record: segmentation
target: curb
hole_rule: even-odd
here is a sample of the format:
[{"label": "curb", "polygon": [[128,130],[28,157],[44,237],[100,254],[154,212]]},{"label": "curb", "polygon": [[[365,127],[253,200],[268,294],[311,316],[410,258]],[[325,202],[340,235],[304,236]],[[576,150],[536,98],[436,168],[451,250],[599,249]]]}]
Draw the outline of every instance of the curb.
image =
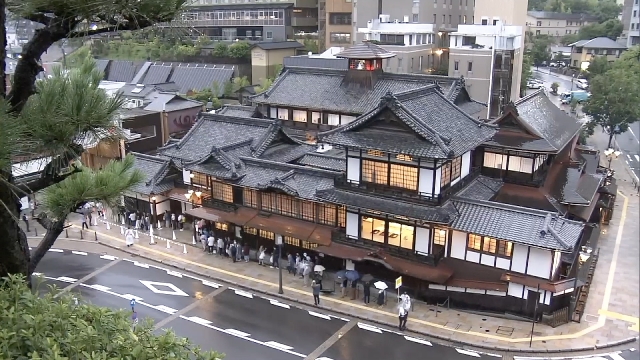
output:
[{"label": "curb", "polygon": [[[632,337],[595,346],[565,349],[548,349],[540,350],[511,348],[481,344],[470,342],[464,342],[457,340],[453,340],[449,337],[416,330],[409,330],[409,332],[415,333],[424,336],[448,342],[454,345],[459,345],[464,349],[478,348],[485,350],[497,350],[509,353],[527,353],[531,354],[542,353],[568,353],[584,351],[589,351],[597,349],[605,349],[638,341],[639,337]],[[98,240],[97,243],[115,250],[121,251],[174,268],[187,272],[193,273],[206,278],[210,278],[223,283],[252,292],[263,294],[307,306],[314,306],[309,302],[290,297],[276,292],[254,289],[242,284],[206,274],[200,271],[187,269],[186,267],[169,263],[164,260],[155,259],[150,256],[138,254],[132,252],[114,245]],[[319,308],[352,318],[363,320],[387,327],[396,328],[393,324],[383,321],[371,319],[361,315],[355,315],[346,311],[331,308],[321,305]]]}]

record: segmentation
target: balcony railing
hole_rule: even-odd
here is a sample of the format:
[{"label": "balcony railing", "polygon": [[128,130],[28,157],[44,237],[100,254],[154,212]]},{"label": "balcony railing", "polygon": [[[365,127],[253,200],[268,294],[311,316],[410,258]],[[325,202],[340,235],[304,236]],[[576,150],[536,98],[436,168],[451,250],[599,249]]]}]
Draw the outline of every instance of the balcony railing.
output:
[{"label": "balcony railing", "polygon": [[397,198],[401,198],[405,200],[411,200],[422,203],[426,203],[434,205],[440,205],[460,190],[465,187],[480,174],[480,168],[473,168],[469,174],[455,184],[441,191],[439,195],[422,194],[415,191],[378,184],[365,182],[358,183],[348,182],[346,175],[342,175],[336,178],[335,185],[337,188],[341,188],[358,191],[369,195],[373,195],[377,194],[389,197]]},{"label": "balcony railing", "polygon": [[229,203],[220,200],[211,198],[209,197],[210,198],[206,198],[202,199],[202,205],[205,207],[213,209],[221,210],[227,212],[232,212],[236,211],[238,208],[237,204]]},{"label": "balcony railing", "polygon": [[336,229],[332,231],[332,241],[338,243],[353,247],[369,250],[373,253],[379,250],[382,250],[390,255],[400,258],[424,264],[435,267],[444,256],[445,249],[444,246],[439,246],[437,250],[432,254],[425,255],[416,253],[412,250],[396,247],[394,246],[380,245],[371,241],[360,238],[356,239],[348,238],[342,230]]}]

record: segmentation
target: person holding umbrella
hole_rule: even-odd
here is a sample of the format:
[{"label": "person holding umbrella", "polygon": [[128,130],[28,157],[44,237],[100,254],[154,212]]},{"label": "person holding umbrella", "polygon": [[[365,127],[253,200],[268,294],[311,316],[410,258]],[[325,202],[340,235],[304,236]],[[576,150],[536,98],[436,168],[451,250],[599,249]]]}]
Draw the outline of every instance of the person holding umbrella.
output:
[{"label": "person holding umbrella", "polygon": [[379,290],[377,298],[377,305],[380,307],[384,305],[385,295],[385,291],[388,287],[385,282],[380,281],[376,281],[378,282],[374,283],[374,287]]}]

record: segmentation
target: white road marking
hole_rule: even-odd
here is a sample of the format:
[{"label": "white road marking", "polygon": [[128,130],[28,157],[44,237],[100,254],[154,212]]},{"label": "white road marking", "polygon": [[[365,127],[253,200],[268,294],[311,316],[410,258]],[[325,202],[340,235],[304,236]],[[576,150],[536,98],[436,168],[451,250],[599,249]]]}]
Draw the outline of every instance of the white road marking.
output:
[{"label": "white road marking", "polygon": [[110,290],[110,288],[102,285],[89,285],[87,286],[96,290],[102,291],[106,291]]},{"label": "white road marking", "polygon": [[37,276],[42,276],[43,274],[38,272],[34,272],[33,274],[32,272],[32,275]]},{"label": "white road marking", "polygon": [[485,353],[481,352],[481,354],[493,357],[502,358],[502,356],[500,355],[488,353]]},{"label": "white road marking", "polygon": [[207,325],[211,324],[211,321],[198,317],[193,316],[193,317],[184,318],[192,322],[202,325]]},{"label": "white road marking", "polygon": [[110,255],[103,255],[99,257],[102,259],[109,260],[114,261],[112,260],[117,260],[118,258],[114,256]]},{"label": "white road marking", "polygon": [[249,298],[253,298],[253,295],[250,293],[240,290],[235,290],[235,294],[241,296]]},{"label": "white road marking", "polygon": [[270,342],[266,342],[265,345],[271,347],[279,349],[289,350],[293,349],[293,347],[283,344],[273,341],[268,341]]},{"label": "white road marking", "polygon": [[[265,346],[268,346],[283,352],[302,358],[306,358],[306,355],[298,353],[288,349],[281,348],[270,346],[263,342],[249,337],[244,337],[238,336],[232,332],[224,329],[218,328],[212,325],[208,324],[199,324],[213,330],[225,333],[232,336],[235,336],[250,342]],[[197,323],[189,318],[184,316],[180,316],[180,318],[191,321]]]},{"label": "white road marking", "polygon": [[167,275],[176,276],[174,277],[182,278],[182,274],[181,273],[174,271],[168,270],[166,271]]},{"label": "white road marking", "polygon": [[115,294],[123,298],[128,300],[132,300],[132,299],[136,301],[137,302],[139,302],[143,300],[143,298],[134,295],[128,294],[122,294],[124,295]]},{"label": "white road marking", "polygon": [[272,304],[270,305],[272,305],[288,309],[290,309],[290,305],[278,302],[278,301],[273,300],[269,302]]},{"label": "white road marking", "polygon": [[640,162],[640,156],[636,154],[634,156],[636,159],[636,161]]},{"label": "white road marking", "polygon": [[432,343],[428,341],[421,339],[413,337],[408,336],[404,336],[405,339],[412,342],[421,344],[429,346],[432,346]]},{"label": "white road marking", "polygon": [[379,333],[381,334],[382,332],[383,331],[378,328],[373,326],[358,322],[357,325],[360,329],[367,330],[373,332]]},{"label": "white road marking", "polygon": [[162,305],[157,305],[159,306],[154,306],[155,309],[172,315],[176,313],[178,310]]},{"label": "white road marking", "polygon": [[72,254],[86,256],[88,255],[88,253],[80,251],[72,251]]},{"label": "white road marking", "polygon": [[[148,288],[153,292],[159,294],[178,296],[189,296],[189,295],[174,285],[170,283],[155,282],[151,281],[139,280],[142,284]],[[171,291],[158,289],[157,286],[163,286],[171,289]]]},{"label": "white road marking", "polygon": [[620,354],[619,352],[617,352],[609,354],[609,358],[610,357],[614,360],[625,360]]},{"label": "white road marking", "polygon": [[308,311],[309,315],[317,317],[328,320],[331,320],[331,318],[330,316],[319,313],[312,311]]},{"label": "white road marking", "polygon": [[338,319],[343,321],[347,322],[351,321],[349,319],[336,316],[332,315],[328,315],[332,318]]},{"label": "white road marking", "polygon": [[77,279],[69,277],[59,277],[55,279],[55,280],[63,282],[72,283],[76,282],[77,280]]},{"label": "white road marking", "polygon": [[238,330],[232,329],[225,329],[226,332],[234,335],[240,337],[248,337],[251,335],[249,334]]},{"label": "white road marking", "polygon": [[135,261],[133,262],[134,266],[136,266],[148,269],[150,265],[142,263]]},{"label": "white road marking", "polygon": [[213,287],[214,288],[218,289],[221,285],[211,282],[205,280],[201,280],[202,284],[205,286]]},{"label": "white road marking", "polygon": [[475,357],[481,357],[478,353],[471,351],[456,348],[456,351],[461,354],[470,356]]},{"label": "white road marking", "polygon": [[626,155],[631,162],[632,160],[632,159],[630,155],[628,154],[626,154]]},{"label": "white road marking", "polygon": [[324,357],[320,358],[315,359],[317,360],[334,360],[332,359],[327,357]]},{"label": "white road marking", "polygon": [[52,248],[47,251],[51,252],[55,252],[61,253],[65,252],[61,249],[56,249]]}]

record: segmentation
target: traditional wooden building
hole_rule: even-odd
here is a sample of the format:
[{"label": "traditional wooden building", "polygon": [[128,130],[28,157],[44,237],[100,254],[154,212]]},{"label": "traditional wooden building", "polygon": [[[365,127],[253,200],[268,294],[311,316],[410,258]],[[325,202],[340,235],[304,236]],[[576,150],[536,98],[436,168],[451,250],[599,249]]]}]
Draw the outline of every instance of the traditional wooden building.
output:
[{"label": "traditional wooden building", "polygon": [[[403,275],[403,286],[420,298],[438,301],[448,298],[456,306],[532,316],[536,302],[541,312],[549,312],[568,306],[572,293],[583,284],[577,280],[578,254],[593,239],[594,227],[584,225],[592,218],[602,178],[597,165],[597,154],[576,144],[580,123],[553,107],[542,91],[509,105],[500,118],[488,123],[469,113],[483,105],[470,100],[460,79],[414,75],[383,74],[372,46],[366,45],[347,71],[285,68],[269,90],[256,96],[257,107],[233,107],[216,114],[201,114],[193,128],[182,139],[169,141],[156,156],[140,155],[135,163],[148,179],[138,191],[141,198],[169,201],[171,210],[210,221],[214,230],[254,246],[274,247],[276,235],[283,236],[285,251],[318,254],[328,269],[352,268],[388,282]],[[277,115],[273,118],[253,118],[262,114]]]}]

